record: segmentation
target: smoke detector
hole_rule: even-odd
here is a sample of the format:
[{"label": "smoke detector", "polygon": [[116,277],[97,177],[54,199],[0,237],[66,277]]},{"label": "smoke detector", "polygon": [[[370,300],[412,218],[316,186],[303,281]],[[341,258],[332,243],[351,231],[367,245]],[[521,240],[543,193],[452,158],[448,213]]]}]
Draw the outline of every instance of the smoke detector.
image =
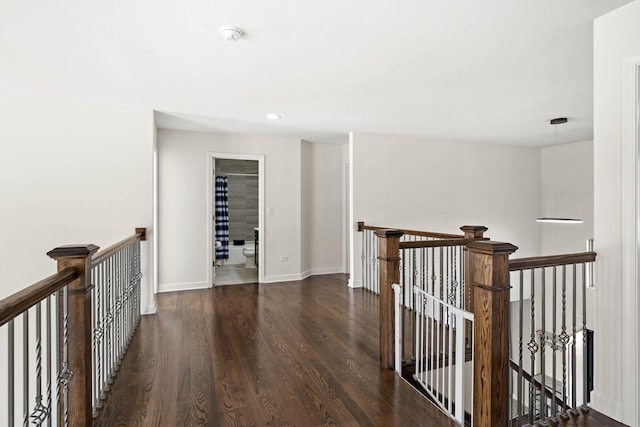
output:
[{"label": "smoke detector", "polygon": [[243,35],[243,31],[240,29],[236,27],[232,26],[224,26],[220,28],[220,31],[225,40],[234,42],[239,40]]}]

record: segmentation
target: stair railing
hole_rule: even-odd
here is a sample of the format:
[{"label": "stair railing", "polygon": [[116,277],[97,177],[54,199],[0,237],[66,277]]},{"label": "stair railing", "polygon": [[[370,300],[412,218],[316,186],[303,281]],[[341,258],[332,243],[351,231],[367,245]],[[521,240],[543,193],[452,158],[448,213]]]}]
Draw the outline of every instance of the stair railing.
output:
[{"label": "stair railing", "polygon": [[[459,246],[466,246],[466,252],[463,248],[463,298],[454,300],[467,311],[473,311],[473,318],[471,350],[473,355],[472,362],[474,376],[472,397],[473,407],[471,414],[475,426],[485,427],[508,424],[508,377],[509,365],[508,324],[509,302],[509,255],[518,249],[509,243],[487,241],[483,236],[486,227],[464,227],[465,235],[456,237],[460,244],[466,237],[470,240]],[[400,242],[401,230],[375,230],[378,241],[379,295],[380,316],[379,320],[380,354],[381,366],[391,369],[395,368],[394,327],[395,309],[401,305],[393,303],[392,284],[401,284],[401,264],[404,259],[401,255],[401,245],[404,250],[423,242]],[[406,295],[407,289],[398,290],[398,295]],[[447,298],[446,286],[440,286],[435,289],[442,289]],[[464,354],[467,361],[467,352],[459,352],[455,356],[460,357]],[[403,335],[407,337],[406,330]]]},{"label": "stair railing", "polygon": [[511,326],[512,340],[511,353],[515,359],[512,363],[513,372],[510,376],[512,396],[510,408],[511,416],[518,426],[537,422],[556,421],[578,415],[580,410],[589,410],[586,405],[588,397],[587,347],[587,288],[592,281],[591,274],[596,255],[592,250],[580,253],[515,259],[510,261],[511,282],[516,296],[517,319]]},{"label": "stair railing", "polygon": [[[465,399],[468,393],[466,384],[472,384],[473,374],[466,364],[468,355],[470,360],[473,329],[473,314],[467,310],[470,305],[470,289],[466,286],[465,271],[466,244],[483,239],[482,234],[486,227],[462,227],[468,231],[473,231],[473,235],[426,240],[400,241],[398,245],[400,257],[400,283],[393,285],[396,299],[395,327],[396,331],[395,366],[398,371],[426,393],[447,413],[461,424],[465,419]],[[466,401],[472,402],[470,394]]]},{"label": "stair railing", "polygon": [[465,423],[466,416],[473,404],[473,397],[467,384],[473,384],[473,371],[471,363],[467,364],[472,358],[471,350],[468,346],[470,336],[473,334],[473,325],[474,315],[464,309],[448,303],[419,288],[415,288],[415,305],[414,310],[415,328],[413,380],[431,397],[433,401],[461,425]]},{"label": "stair railing", "polygon": [[[586,288],[592,285],[594,254],[590,245],[585,253],[508,260],[518,248],[508,243],[488,241],[483,237],[486,227],[463,227],[464,236],[423,232],[423,239],[406,241],[402,230],[369,227],[375,236],[375,244],[368,244],[367,237],[363,237],[363,268],[369,260],[376,259],[378,274],[373,291],[379,293],[380,366],[401,371],[405,377],[406,357],[421,345],[419,340],[451,334],[458,338],[458,329],[451,315],[455,308],[473,313],[473,326],[465,326],[465,343],[470,347],[473,363],[473,425],[479,427],[553,421],[587,410],[587,365],[585,361],[587,339],[586,320]],[[413,376],[453,363],[454,356],[461,356],[457,348],[447,358],[444,354],[450,347],[424,351],[414,361]],[[513,295],[519,298],[518,313],[511,313]],[[433,397],[437,398],[451,390],[440,385]],[[530,320],[524,333],[525,310]],[[517,352],[513,362],[510,357],[510,348]],[[363,223],[359,223],[359,231],[367,230]],[[529,364],[528,371],[523,363],[526,356]],[[368,252],[377,248],[377,257]],[[512,374],[512,362],[518,366]],[[511,347],[511,337],[518,341]],[[413,249],[427,252],[415,254]],[[511,321],[512,314],[520,320]],[[463,259],[462,268],[456,264]],[[403,369],[397,366],[403,360]],[[413,296],[416,291],[421,298]],[[375,271],[368,276],[375,277]]]},{"label": "stair railing", "polygon": [[[415,242],[434,241],[450,239],[461,239],[467,237],[463,235],[405,229],[400,229],[392,227],[386,227],[366,225],[365,222],[358,222],[358,227],[357,231],[361,233],[361,242],[362,284],[364,288],[374,293],[379,294],[379,290],[380,282],[379,277],[378,248],[379,242],[375,231],[392,229],[403,233],[400,237],[400,242]],[[412,290],[407,290],[408,295],[412,295]]]},{"label": "stair railing", "polygon": [[145,240],[145,229],[139,228],[134,235],[95,255],[99,248],[94,245],[73,245],[58,247],[47,254],[58,262],[58,272],[0,301],[0,360],[7,359],[6,381],[0,381],[0,386],[7,388],[0,395],[0,425],[12,426],[21,425],[90,426],[111,383],[140,317],[140,241]]},{"label": "stair railing", "polygon": [[466,286],[464,260],[468,255],[464,246],[473,241],[486,240],[484,233],[488,228],[481,226],[466,226],[460,227],[464,234],[458,235],[454,234],[403,229],[393,229],[377,226],[368,226],[363,222],[358,222],[358,230],[362,232],[363,288],[380,295],[380,310],[386,313],[381,313],[380,356],[381,364],[389,369],[394,369],[395,348],[394,339],[395,332],[392,284],[400,284],[400,303],[403,308],[403,332],[401,358],[411,364],[415,362],[413,347],[415,340],[415,317],[411,314],[414,309],[415,294],[414,289],[420,289],[445,302],[469,311],[472,299],[472,289]]}]

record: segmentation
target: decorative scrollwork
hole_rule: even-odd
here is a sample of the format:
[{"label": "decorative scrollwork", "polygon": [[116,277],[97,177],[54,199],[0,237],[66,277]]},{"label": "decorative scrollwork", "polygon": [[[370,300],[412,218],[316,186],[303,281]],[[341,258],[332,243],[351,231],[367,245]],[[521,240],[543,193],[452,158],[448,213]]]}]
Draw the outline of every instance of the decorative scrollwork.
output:
[{"label": "decorative scrollwork", "polygon": [[65,366],[60,372],[58,375],[58,383],[62,385],[66,388],[70,384],[72,380],[74,375],[72,371]]},{"label": "decorative scrollwork", "polygon": [[41,402],[38,402],[34,408],[30,416],[34,425],[38,426],[42,425],[47,418],[49,418],[50,413],[49,408],[45,407]]}]

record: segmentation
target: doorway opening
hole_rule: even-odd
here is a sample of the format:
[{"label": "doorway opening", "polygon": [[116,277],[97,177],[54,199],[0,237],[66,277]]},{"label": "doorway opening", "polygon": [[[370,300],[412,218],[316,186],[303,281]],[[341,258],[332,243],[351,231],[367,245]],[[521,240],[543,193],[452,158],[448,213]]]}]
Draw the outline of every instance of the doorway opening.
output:
[{"label": "doorway opening", "polygon": [[208,184],[208,237],[209,283],[213,286],[263,282],[264,272],[264,223],[263,219],[264,181],[264,156],[256,155],[221,153],[209,153],[209,162],[210,178]]}]

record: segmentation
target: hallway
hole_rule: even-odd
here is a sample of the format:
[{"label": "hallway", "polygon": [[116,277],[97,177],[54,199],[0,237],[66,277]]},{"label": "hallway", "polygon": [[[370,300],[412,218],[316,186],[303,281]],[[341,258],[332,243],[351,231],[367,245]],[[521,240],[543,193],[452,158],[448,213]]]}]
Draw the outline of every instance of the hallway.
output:
[{"label": "hallway", "polygon": [[157,296],[158,315],[143,317],[96,426],[263,426],[407,426],[411,425],[454,426],[453,422],[392,372],[381,370],[378,365],[378,298],[367,291],[347,288],[345,275],[314,276],[304,281],[261,285],[253,284],[221,287],[212,289],[161,294]]}]

